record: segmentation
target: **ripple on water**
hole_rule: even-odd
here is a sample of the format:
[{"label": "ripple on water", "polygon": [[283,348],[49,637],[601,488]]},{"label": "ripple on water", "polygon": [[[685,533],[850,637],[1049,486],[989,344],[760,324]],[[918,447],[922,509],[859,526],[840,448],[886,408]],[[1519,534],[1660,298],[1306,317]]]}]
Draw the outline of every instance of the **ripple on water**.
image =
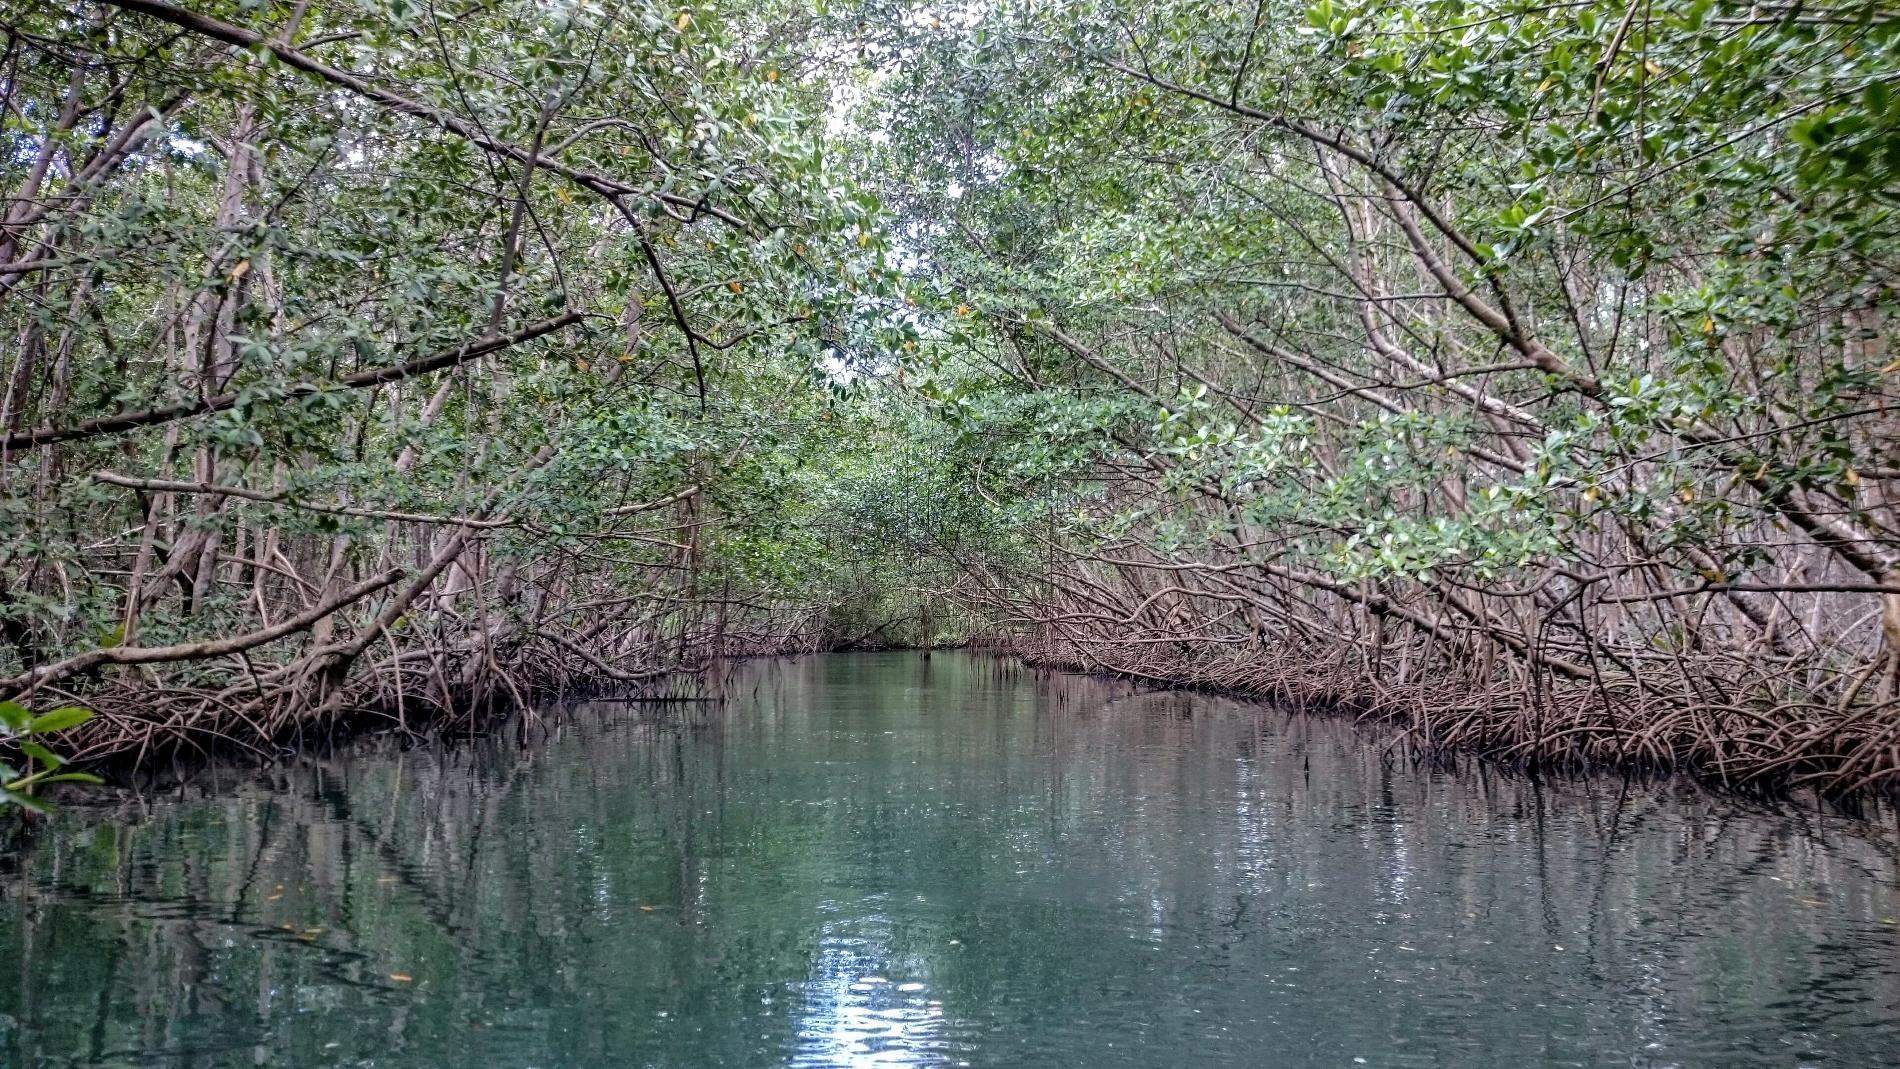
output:
[{"label": "ripple on water", "polygon": [[471,1067],[1198,1066],[1872,1066],[1900,1062],[1900,894],[1891,842],[1874,826],[1708,798],[1686,788],[1591,780],[1539,785],[1477,769],[1454,774],[1382,763],[1377,740],[1343,722],[1075,678],[1001,672],[989,661],[939,653],[927,663],[900,653],[752,663],[735,668],[726,709],[580,709],[521,749],[498,739],[439,750],[372,744],[121,812],[68,810],[15,863],[0,910],[0,1065],[102,1065]]}]

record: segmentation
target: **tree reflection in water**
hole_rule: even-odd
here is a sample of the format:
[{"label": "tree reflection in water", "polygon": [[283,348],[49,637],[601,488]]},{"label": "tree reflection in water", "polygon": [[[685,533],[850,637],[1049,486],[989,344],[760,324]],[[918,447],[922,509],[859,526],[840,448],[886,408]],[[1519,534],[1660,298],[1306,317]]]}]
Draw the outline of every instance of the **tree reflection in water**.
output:
[{"label": "tree reflection in water", "polygon": [[206,775],[182,791],[113,808],[65,810],[15,862],[0,915],[0,1064],[29,1067],[90,1065],[297,1066],[1138,1066],[1496,1064],[1873,1065],[1900,1049],[1900,904],[1895,861],[1878,826],[1706,797],[1681,784],[1639,786],[1598,779],[1539,785],[1486,770],[1436,771],[1382,761],[1377,736],[1345,722],[1074,677],[1013,672],[976,657],[857,655],[738,665],[726,708],[582,707],[527,736],[402,751],[386,740],[268,770]]}]

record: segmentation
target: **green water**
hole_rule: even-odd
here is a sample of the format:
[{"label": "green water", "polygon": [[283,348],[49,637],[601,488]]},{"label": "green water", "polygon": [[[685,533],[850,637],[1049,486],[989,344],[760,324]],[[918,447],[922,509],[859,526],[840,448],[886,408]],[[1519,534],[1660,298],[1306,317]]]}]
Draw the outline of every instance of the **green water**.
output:
[{"label": "green water", "polygon": [[1871,1066],[1900,1064],[1900,885],[1882,834],[1838,820],[1608,781],[1551,785],[1382,764],[1376,736],[1345,723],[1065,676],[1039,676],[956,655],[874,654],[746,664],[733,672],[727,706],[579,708],[545,731],[401,752],[388,742],[286,767],[199,779],[183,792],[95,811],[68,809],[5,876],[0,922],[0,1065],[553,1067],[834,1066]]}]

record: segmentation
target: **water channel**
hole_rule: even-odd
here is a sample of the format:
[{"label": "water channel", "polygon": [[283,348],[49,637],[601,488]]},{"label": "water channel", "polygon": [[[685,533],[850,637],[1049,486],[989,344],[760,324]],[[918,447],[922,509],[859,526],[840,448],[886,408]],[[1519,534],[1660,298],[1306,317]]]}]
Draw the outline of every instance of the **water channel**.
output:
[{"label": "water channel", "polygon": [[887,653],[750,662],[731,669],[723,705],[592,703],[489,739],[404,748],[387,738],[266,769],[224,770],[155,797],[68,806],[0,875],[0,1063],[7,1066],[696,1067],[1900,1066],[1900,873],[1892,832],[1798,805],[1763,806],[1670,784],[1583,779],[1541,784],[1485,768],[1432,769],[1384,759],[1378,731],[1239,702],[1023,670],[965,654]]}]

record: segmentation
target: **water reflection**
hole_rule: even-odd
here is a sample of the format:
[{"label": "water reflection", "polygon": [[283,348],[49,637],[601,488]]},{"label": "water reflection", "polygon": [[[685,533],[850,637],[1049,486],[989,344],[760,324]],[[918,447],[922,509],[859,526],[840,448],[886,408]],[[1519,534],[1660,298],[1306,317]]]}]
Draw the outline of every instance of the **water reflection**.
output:
[{"label": "water reflection", "polygon": [[582,710],[521,749],[509,741],[402,752],[383,744],[99,812],[69,812],[14,865],[0,917],[0,1064],[251,1066],[1009,1066],[1830,1065],[1891,1065],[1900,1046],[1900,891],[1886,833],[1797,809],[1771,813],[1685,790],[1592,781],[1543,788],[1481,770],[1452,774],[1390,765],[1353,727],[1187,695],[1149,694],[1085,679],[999,673],[990,663],[941,654],[855,656],[745,665],[727,710]]},{"label": "water reflection", "polygon": [[888,951],[877,939],[847,934],[862,927],[881,928],[884,918],[873,913],[861,923],[827,924],[800,1006],[796,1048],[788,1064],[799,1067],[942,1066],[968,1063],[952,1058],[942,1003],[928,996],[928,983],[913,979],[894,979],[890,974],[913,977],[920,962],[894,969]]}]

